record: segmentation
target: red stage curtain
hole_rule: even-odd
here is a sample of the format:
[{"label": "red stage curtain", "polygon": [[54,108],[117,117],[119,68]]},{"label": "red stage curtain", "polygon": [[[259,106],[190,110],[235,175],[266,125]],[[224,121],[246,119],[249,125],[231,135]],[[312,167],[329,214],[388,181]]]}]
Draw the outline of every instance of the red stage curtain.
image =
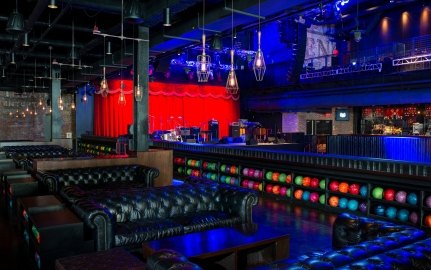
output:
[{"label": "red stage curtain", "polygon": [[[219,124],[219,137],[228,136],[228,128],[230,123],[239,120],[239,102],[237,97],[226,94],[225,88],[221,86],[195,85],[189,84],[171,84],[155,82],[150,82],[149,86],[150,90],[149,107],[149,129],[150,133],[156,130],[171,130],[181,127],[190,127],[194,126],[198,127],[202,130],[208,130],[208,121],[212,119],[218,120]],[[127,125],[133,121],[133,94],[126,95],[127,99],[127,103],[126,107],[117,106],[118,94],[113,95],[109,94],[106,102],[100,95],[96,95],[95,102],[95,135],[106,136],[117,136],[127,131]],[[113,118],[113,123],[104,123],[111,117],[115,117],[119,114],[108,115],[105,119],[98,111],[104,112],[105,109],[99,110],[97,106],[102,106],[103,108],[110,107],[109,112],[119,111],[130,116],[119,122],[117,118]],[[113,90],[120,86],[113,85]],[[131,81],[128,81],[126,85],[131,85]],[[131,89],[131,87],[126,87],[126,89]]]}]

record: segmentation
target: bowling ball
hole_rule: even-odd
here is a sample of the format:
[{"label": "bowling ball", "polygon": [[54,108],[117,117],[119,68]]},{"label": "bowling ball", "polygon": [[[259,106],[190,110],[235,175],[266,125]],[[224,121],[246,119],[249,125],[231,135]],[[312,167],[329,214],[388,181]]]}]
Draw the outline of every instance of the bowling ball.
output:
[{"label": "bowling ball", "polygon": [[357,211],[359,206],[359,205],[358,201],[354,199],[350,199],[347,205],[347,208],[352,211]]},{"label": "bowling ball", "polygon": [[178,173],[182,174],[184,172],[184,168],[182,167],[178,167],[177,169]]},{"label": "bowling ball", "polygon": [[389,188],[385,190],[383,196],[385,200],[389,201],[393,201],[395,198],[395,193],[396,193],[394,189]]},{"label": "bowling ball", "polygon": [[192,165],[192,160],[190,159],[188,160],[187,161],[187,165],[190,166]]},{"label": "bowling ball", "polygon": [[212,173],[211,176],[211,180],[212,180],[216,181],[217,179],[217,174],[216,173]]},{"label": "bowling ball", "polygon": [[253,177],[258,178],[260,178],[261,172],[260,170],[255,170],[254,173]]},{"label": "bowling ball", "polygon": [[271,184],[266,184],[265,189],[266,192],[268,193],[272,193],[272,191],[273,185]]},{"label": "bowling ball", "polygon": [[409,215],[409,211],[405,209],[400,209],[397,214],[398,221],[399,220],[404,222],[408,221]]},{"label": "bowling ball", "polygon": [[425,202],[425,206],[426,206],[431,208],[431,195],[430,195],[426,197]]},{"label": "bowling ball", "polygon": [[343,208],[347,208],[348,200],[347,198],[340,198],[338,203],[338,207]]},{"label": "bowling ball", "polygon": [[314,203],[318,202],[319,200],[319,194],[316,192],[312,192],[310,195],[310,196],[309,200]]},{"label": "bowling ball", "polygon": [[367,197],[368,189],[366,185],[362,185],[364,186],[361,186],[360,191],[360,195],[363,197]]},{"label": "bowling ball", "polygon": [[308,191],[304,191],[302,195],[302,199],[305,201],[308,201],[310,197],[310,192]]},{"label": "bowling ball", "polygon": [[272,171],[267,171],[265,175],[265,178],[268,180],[272,180]]},{"label": "bowling ball", "polygon": [[248,176],[249,169],[248,168],[244,168],[242,171],[242,173],[244,176]]},{"label": "bowling ball", "polygon": [[384,216],[385,214],[385,207],[382,205],[378,205],[375,209],[375,214],[380,216]]},{"label": "bowling ball", "polygon": [[332,191],[338,191],[339,186],[339,182],[334,180],[335,181],[331,181],[329,185],[329,189]]},{"label": "bowling ball", "polygon": [[230,173],[231,169],[231,166],[230,165],[226,165],[225,170],[224,172],[229,173]]},{"label": "bowling ball", "polygon": [[191,160],[191,164],[189,164],[193,167],[197,166],[196,165],[196,160]]},{"label": "bowling ball", "polygon": [[224,164],[223,163],[220,167],[220,171],[225,172],[226,168],[226,165]]},{"label": "bowling ball", "polygon": [[388,218],[393,219],[396,217],[397,213],[397,209],[395,207],[391,206],[389,207],[385,210],[385,214]]},{"label": "bowling ball", "polygon": [[195,168],[196,167],[200,168],[201,166],[201,161],[200,160],[196,160],[195,164]]},{"label": "bowling ball", "polygon": [[254,177],[254,175],[255,169],[251,168],[249,168],[248,171],[248,176],[250,177]]},{"label": "bowling ball", "polygon": [[231,166],[230,171],[231,174],[237,174],[237,167],[235,166]]},{"label": "bowling ball", "polygon": [[425,226],[427,227],[431,227],[431,215],[427,215],[426,217],[425,215],[424,222]]},{"label": "bowling ball", "polygon": [[289,187],[286,192],[286,196],[289,197],[291,197],[291,190]]},{"label": "bowling ball", "polygon": [[339,202],[339,198],[336,196],[332,196],[328,199],[330,200],[328,201],[330,206],[333,207],[338,207]]},{"label": "bowling ball", "polygon": [[284,186],[280,188],[280,195],[282,196],[286,196],[287,189],[288,188]]},{"label": "bowling ball", "polygon": [[311,178],[307,176],[305,177],[303,177],[302,181],[302,185],[306,187],[309,187],[310,186]]},{"label": "bowling ball", "polygon": [[232,177],[230,176],[226,176],[226,179],[225,180],[227,184],[230,184],[231,180]]},{"label": "bowling ball", "polygon": [[384,192],[383,188],[379,187],[375,187],[374,189],[373,187],[372,193],[372,197],[375,199],[382,199],[383,197],[383,190]]},{"label": "bowling ball", "polygon": [[263,189],[263,184],[261,183],[259,183],[257,189],[256,190],[262,191]]},{"label": "bowling ball", "polygon": [[417,197],[416,193],[412,193],[414,192],[410,193],[409,193],[407,197],[407,202],[412,205],[416,205],[417,203],[418,198]]},{"label": "bowling ball", "polygon": [[291,174],[288,174],[286,178],[286,183],[290,183],[289,184],[292,182],[292,178]]},{"label": "bowling ball", "polygon": [[284,173],[280,173],[279,176],[279,181],[284,183],[285,181],[286,183],[286,179],[287,175]]},{"label": "bowling ball", "polygon": [[301,200],[302,199],[303,191],[304,190],[299,189],[297,190],[295,190],[294,193],[294,198],[298,200]]},{"label": "bowling ball", "polygon": [[231,177],[230,182],[231,185],[236,185],[237,181],[237,178],[233,177]]},{"label": "bowling ball", "polygon": [[259,185],[260,187],[261,183],[256,181],[253,181],[253,185],[252,189],[257,190],[259,190]]},{"label": "bowling ball", "polygon": [[326,202],[326,198],[325,194],[321,194],[319,197],[319,203],[321,204],[325,204]]},{"label": "bowling ball", "polygon": [[276,195],[279,195],[280,193],[280,186],[278,185],[274,185],[272,189],[272,193]]},{"label": "bowling ball", "polygon": [[417,212],[411,212],[409,216],[409,221],[414,224],[417,224],[418,222],[418,216]]},{"label": "bowling ball", "polygon": [[186,172],[187,175],[191,175],[192,173],[192,169],[188,168]]},{"label": "bowling ball", "polygon": [[319,186],[320,189],[325,189],[326,187],[326,181],[327,180],[323,179],[321,181],[320,179]]},{"label": "bowling ball", "polygon": [[405,191],[398,191],[395,195],[395,200],[400,203],[405,203],[406,201],[406,199],[407,195]]},{"label": "bowling ball", "polygon": [[346,182],[341,182],[338,187],[339,192],[343,193],[347,193],[349,189],[349,184]]},{"label": "bowling ball", "polygon": [[313,177],[312,179],[311,177],[310,183],[310,187],[314,188],[318,188],[319,184],[319,182],[318,178]]},{"label": "bowling ball", "polygon": [[299,175],[294,178],[294,183],[297,185],[302,185],[303,177]]},{"label": "bowling ball", "polygon": [[272,176],[272,180],[275,181],[279,181],[279,172],[273,172]]},{"label": "bowling ball", "polygon": [[243,180],[242,183],[242,187],[248,188],[248,186],[249,180],[245,179],[247,180]]},{"label": "bowling ball", "polygon": [[208,169],[208,162],[206,161],[205,160],[202,164],[202,168],[204,169]]},{"label": "bowling ball", "polygon": [[350,185],[349,188],[349,193],[353,195],[358,195],[360,190],[360,186],[358,184],[354,183]]},{"label": "bowling ball", "polygon": [[367,212],[367,204],[364,202],[362,202],[359,207],[360,212],[365,213]]},{"label": "bowling ball", "polygon": [[223,175],[220,177],[220,181],[223,183],[225,183],[226,179],[226,177],[227,176]]}]

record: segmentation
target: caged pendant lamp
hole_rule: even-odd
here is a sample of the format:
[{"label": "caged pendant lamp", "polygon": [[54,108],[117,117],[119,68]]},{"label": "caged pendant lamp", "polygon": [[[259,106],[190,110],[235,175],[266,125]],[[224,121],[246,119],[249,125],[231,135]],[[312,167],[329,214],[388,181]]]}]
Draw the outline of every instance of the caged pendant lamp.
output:
[{"label": "caged pendant lamp", "polygon": [[253,63],[253,69],[256,80],[257,81],[263,81],[264,75],[266,70],[266,66],[263,53],[261,49],[261,38],[260,19],[260,0],[259,1],[259,14],[258,33],[258,49],[255,56]]},{"label": "caged pendant lamp", "polygon": [[198,82],[208,82],[208,80],[211,70],[210,71],[211,65],[211,57],[208,55],[206,55],[206,46],[205,41],[206,43],[206,37],[204,28],[205,22],[205,0],[203,2],[203,23],[202,44],[202,54],[197,56],[197,60],[196,65],[197,72]]},{"label": "caged pendant lamp", "polygon": [[227,80],[226,87],[227,92],[231,94],[237,94],[239,90],[239,88],[235,71],[234,66],[234,37],[233,32],[234,34],[233,19],[233,0],[232,1],[232,8],[231,6],[232,12],[231,18],[232,28],[232,33],[231,42],[232,46],[231,53],[231,65]]}]

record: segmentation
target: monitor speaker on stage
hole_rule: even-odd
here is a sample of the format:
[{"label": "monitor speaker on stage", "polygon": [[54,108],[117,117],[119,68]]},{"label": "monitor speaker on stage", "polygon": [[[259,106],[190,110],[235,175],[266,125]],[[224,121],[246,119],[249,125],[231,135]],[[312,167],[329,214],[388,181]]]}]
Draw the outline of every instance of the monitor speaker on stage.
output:
[{"label": "monitor speaker on stage", "polygon": [[210,131],[210,135],[209,137],[211,141],[219,142],[219,124],[217,120],[209,120],[208,123],[208,130]]},{"label": "monitor speaker on stage", "polygon": [[240,137],[240,127],[237,125],[231,125],[229,131],[229,136],[234,137],[232,138]]},{"label": "monitor speaker on stage", "polygon": [[250,140],[246,140],[246,145],[257,145],[258,143],[256,139],[252,138],[248,139]]}]

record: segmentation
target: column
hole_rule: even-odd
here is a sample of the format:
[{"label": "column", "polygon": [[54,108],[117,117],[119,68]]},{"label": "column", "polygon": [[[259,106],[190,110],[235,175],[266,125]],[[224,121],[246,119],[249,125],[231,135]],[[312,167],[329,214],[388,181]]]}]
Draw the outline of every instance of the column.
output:
[{"label": "column", "polygon": [[61,90],[60,69],[57,65],[52,67],[51,82],[51,106],[52,110],[51,117],[51,140],[54,141],[62,138],[62,132],[63,120],[60,109],[58,107],[58,100],[60,96]]}]

